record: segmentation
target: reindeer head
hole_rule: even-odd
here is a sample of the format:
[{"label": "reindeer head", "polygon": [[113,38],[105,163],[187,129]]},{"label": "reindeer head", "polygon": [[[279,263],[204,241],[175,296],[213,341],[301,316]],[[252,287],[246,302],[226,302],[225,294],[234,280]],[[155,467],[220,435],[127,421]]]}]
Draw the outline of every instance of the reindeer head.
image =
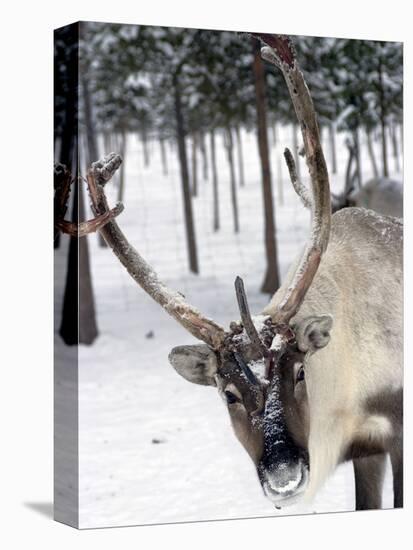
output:
[{"label": "reindeer head", "polygon": [[[328,343],[332,320],[329,316],[310,317],[295,324],[294,319],[311,284],[328,243],[331,218],[330,194],[327,169],[321,147],[318,127],[311,97],[296,60],[294,48],[289,38],[276,35],[254,35],[269,45],[261,49],[263,57],[280,67],[285,77],[302,132],[306,157],[312,186],[312,198],[301,185],[298,189],[293,157],[287,153],[286,157],[294,187],[311,208],[312,214],[311,236],[291,283],[275,307],[267,307],[269,314],[251,317],[242,280],[238,278],[235,283],[241,321],[232,323],[227,331],[189,304],[180,293],[173,291],[160,281],[154,271],[128,242],[115,221],[111,221],[101,229],[102,235],[136,282],[156,301],[194,336],[205,344],[173,348],[169,357],[171,364],[181,376],[193,383],[215,386],[226,403],[235,433],[255,464],[265,494],[277,505],[290,502],[305,489],[310,465],[307,449],[309,428],[306,422],[307,397],[305,379],[306,358]],[[109,209],[103,187],[119,164],[119,156],[113,154],[94,165],[88,174],[89,190],[95,215],[105,214]]]},{"label": "reindeer head", "polygon": [[207,345],[180,346],[173,349],[169,356],[171,364],[179,374],[192,383],[215,386],[227,407],[235,434],[255,464],[260,482],[267,497],[277,506],[292,504],[307,486],[309,466],[308,451],[309,419],[305,374],[306,361],[309,355],[328,344],[333,319],[328,315],[308,317],[298,324],[286,324],[274,323],[271,316],[261,315],[254,317],[250,316],[241,279],[237,278],[236,287],[242,322],[233,322],[221,348],[215,351]]}]

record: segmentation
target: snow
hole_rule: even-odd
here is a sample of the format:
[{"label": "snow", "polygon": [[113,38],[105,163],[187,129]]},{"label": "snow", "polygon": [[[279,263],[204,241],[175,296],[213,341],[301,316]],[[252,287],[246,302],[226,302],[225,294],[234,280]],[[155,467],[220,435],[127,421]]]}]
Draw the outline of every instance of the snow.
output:
[{"label": "snow", "polygon": [[[265,321],[271,318],[267,315],[252,315],[251,318],[256,329],[258,334],[260,335],[265,326]],[[245,329],[240,333],[233,335],[233,341],[240,345],[246,345],[250,344],[250,339]],[[236,318],[238,322],[237,315],[239,318],[239,312],[234,315],[234,321]]]},{"label": "snow", "polygon": [[278,486],[275,488],[272,489],[276,489],[278,493],[282,494],[283,493],[288,493],[296,488],[300,483],[303,475],[301,470],[300,469],[299,476],[300,477],[290,480],[286,485],[282,486]]},{"label": "snow", "polygon": [[[92,347],[81,346],[79,352],[79,515],[81,528],[267,516],[354,510],[353,474],[351,464],[341,465],[310,505],[298,504],[278,511],[264,495],[252,462],[234,435],[226,408],[215,389],[191,384],[179,376],[168,363],[168,354],[173,346],[197,342],[138,287],[109,249],[99,247],[95,235],[89,239],[94,288],[100,336]],[[128,138],[124,210],[118,221],[128,238],[168,286],[180,292],[206,316],[228,328],[229,321],[240,318],[232,282],[238,274],[247,284],[251,313],[259,313],[269,299],[258,291],[264,272],[262,201],[256,135],[243,133],[246,186],[238,190],[241,232],[235,236],[232,230],[229,173],[222,141],[217,142],[222,230],[215,234],[212,230],[212,182],[199,180],[199,197],[194,200],[196,226],[201,274],[197,276],[188,273],[177,153],[168,149],[168,177],[163,176],[158,143],[151,143],[151,167],[144,170],[141,146],[132,135]],[[282,160],[283,205],[276,203],[276,221],[282,276],[308,236],[309,216],[291,186],[286,167]],[[291,128],[279,128],[279,149],[272,148],[273,173],[285,146],[290,146]],[[344,178],[346,149],[338,138],[339,175],[333,178],[333,189],[340,192]],[[391,475],[387,471],[384,506],[392,507]],[[116,190],[111,182],[106,188],[111,205],[115,202]],[[305,173],[304,161],[300,157],[301,173]],[[370,166],[367,158],[362,167]]]},{"label": "snow", "polygon": [[[280,423],[278,422],[282,414],[282,408],[279,391],[281,385],[279,375],[276,375],[273,380],[271,385],[269,394],[265,404],[264,427],[264,437],[272,439],[280,430]],[[276,445],[279,443],[276,439],[272,444]]]},{"label": "snow", "polygon": [[260,334],[265,325],[265,321],[269,319],[269,315],[255,315],[257,316],[252,316],[252,320],[255,327],[258,333],[259,334]]},{"label": "snow", "polygon": [[262,358],[257,360],[251,361],[248,363],[248,367],[251,369],[255,376],[260,382],[260,383],[264,385],[268,384],[268,381],[265,375],[266,373],[266,367],[265,360]]},{"label": "snow", "polygon": [[284,340],[281,334],[277,333],[272,341],[270,349],[276,351],[282,350],[281,349],[283,345],[284,341]]}]

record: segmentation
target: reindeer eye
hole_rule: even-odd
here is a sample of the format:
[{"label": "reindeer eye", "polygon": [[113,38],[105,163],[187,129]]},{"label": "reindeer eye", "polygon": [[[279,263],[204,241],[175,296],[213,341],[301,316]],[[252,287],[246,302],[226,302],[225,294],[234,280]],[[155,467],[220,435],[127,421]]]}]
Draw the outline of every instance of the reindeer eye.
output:
[{"label": "reindeer eye", "polygon": [[305,367],[301,366],[297,373],[296,378],[296,383],[303,381],[305,377],[304,368]]},{"label": "reindeer eye", "polygon": [[234,403],[239,401],[238,397],[230,391],[226,390],[224,393],[228,404],[234,404]]}]

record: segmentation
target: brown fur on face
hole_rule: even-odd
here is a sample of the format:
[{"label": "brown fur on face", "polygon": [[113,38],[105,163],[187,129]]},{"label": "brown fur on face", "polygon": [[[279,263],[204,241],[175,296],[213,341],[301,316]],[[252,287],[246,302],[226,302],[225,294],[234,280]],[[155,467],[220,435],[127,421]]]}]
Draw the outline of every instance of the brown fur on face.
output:
[{"label": "brown fur on face", "polygon": [[[286,423],[289,431],[294,442],[303,449],[307,450],[308,445],[309,427],[308,398],[306,388],[304,358],[305,360],[305,354],[297,349],[296,345],[289,347],[281,359],[277,368],[280,373],[281,386],[280,391],[280,397],[282,404]],[[304,370],[304,380],[297,382],[297,376],[302,367]]]},{"label": "brown fur on face", "polygon": [[238,398],[237,402],[227,405],[232,425],[237,438],[244,447],[255,464],[257,465],[262,455],[263,449],[263,437],[260,419],[264,411],[265,397],[265,389],[261,386],[252,386],[245,378],[242,374],[237,364],[227,358],[224,364],[221,364],[217,372],[216,380],[218,389],[224,400],[226,401],[225,392],[229,391],[234,394]]},{"label": "brown fur on face", "polygon": [[[216,378],[218,388],[225,401],[225,392],[229,391],[238,398],[237,402],[227,405],[232,425],[238,439],[244,447],[256,465],[260,462],[263,456],[264,444],[263,426],[265,403],[268,393],[269,383],[261,384],[256,386],[249,384],[235,362],[226,357],[218,369]],[[280,397],[285,420],[292,442],[306,453],[307,447],[309,427],[308,422],[308,400],[305,384],[305,380],[298,382],[296,380],[298,372],[304,364],[305,354],[294,345],[288,348],[275,368],[280,375]]]}]

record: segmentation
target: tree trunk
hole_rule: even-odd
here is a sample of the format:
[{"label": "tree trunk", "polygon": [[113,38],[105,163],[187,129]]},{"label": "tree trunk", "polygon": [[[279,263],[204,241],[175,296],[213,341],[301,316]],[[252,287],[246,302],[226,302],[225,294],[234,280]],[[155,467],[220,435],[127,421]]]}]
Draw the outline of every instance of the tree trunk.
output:
[{"label": "tree trunk", "polygon": [[386,124],[384,118],[382,118],[381,121],[381,142],[382,148],[383,170],[383,176],[388,178],[389,174],[387,155],[387,145],[386,128]]},{"label": "tree trunk", "polygon": [[[57,152],[54,160],[63,164],[69,169],[72,168],[75,145],[77,138],[75,134],[77,130],[74,113],[69,113],[70,109],[66,109],[66,114],[68,118],[69,125],[64,125],[60,142],[60,149],[57,157]],[[58,249],[60,247],[61,237],[60,230],[54,238],[54,249]]]},{"label": "tree trunk", "polygon": [[394,160],[395,170],[398,174],[400,171],[400,164],[399,159],[398,144],[396,132],[396,126],[394,122],[390,125],[391,138],[393,153]]},{"label": "tree trunk", "polygon": [[[63,302],[62,318],[59,333],[66,345],[76,345],[78,338],[78,329],[79,323],[77,314],[78,294],[77,285],[79,249],[78,248],[78,239],[69,236],[69,251],[67,260],[66,279]],[[77,107],[77,99],[69,98],[68,103],[73,108],[67,108],[67,122],[64,126],[60,151],[60,162],[66,166],[73,174],[77,167],[77,145],[78,135],[77,118],[75,115]],[[78,184],[75,177],[75,182],[72,186],[71,194],[73,193],[72,221],[78,224],[79,216],[77,203],[76,190]]]},{"label": "tree trunk", "polygon": [[265,225],[265,244],[267,264],[266,273],[262,284],[261,291],[267,293],[272,294],[278,289],[280,283],[275,232],[275,225],[270,166],[268,147],[267,122],[266,115],[266,88],[264,68],[260,53],[260,47],[257,41],[253,42],[254,56],[253,67],[255,90],[257,115],[258,145],[261,163],[263,198]]},{"label": "tree trunk", "polygon": [[378,170],[373,145],[371,135],[371,131],[367,129],[366,128],[367,143],[369,156],[371,161],[374,177],[376,180],[379,176]]},{"label": "tree trunk", "polygon": [[239,172],[239,176],[240,186],[243,187],[245,186],[244,169],[243,150],[240,130],[238,125],[235,126],[237,144],[238,158]]},{"label": "tree trunk", "polygon": [[119,177],[118,198],[118,202],[122,202],[124,197],[125,175],[126,150],[127,142],[127,134],[125,128],[123,128],[121,133],[120,152],[123,161],[120,167],[119,172]]},{"label": "tree trunk", "polygon": [[163,173],[164,176],[168,175],[167,156],[166,152],[165,141],[162,137],[158,139],[160,144],[161,158]]},{"label": "tree trunk", "polygon": [[[96,136],[91,106],[88,82],[85,76],[84,66],[79,68],[78,44],[79,36],[78,31],[69,33],[70,42],[65,42],[64,55],[70,56],[70,63],[64,65],[65,70],[66,88],[61,97],[55,96],[55,108],[63,108],[63,126],[61,135],[60,162],[66,166],[73,176],[73,182],[71,191],[72,199],[72,210],[71,221],[77,224],[85,218],[85,213],[82,190],[80,181],[80,156],[84,157],[84,150],[87,154],[86,163],[97,160]],[[61,322],[59,332],[63,340],[67,345],[90,344],[94,341],[98,333],[97,329],[90,269],[87,238],[69,237],[69,245]],[[79,90],[83,95],[84,117],[86,129],[86,135],[80,147],[78,118]],[[59,84],[58,72],[62,73],[61,59],[55,56],[55,84]],[[65,29],[60,29],[61,40],[65,38]],[[56,281],[56,285],[60,285],[60,281]],[[79,73],[84,76],[79,79]],[[62,102],[63,106],[57,104]]]},{"label": "tree trunk", "polygon": [[[98,334],[90,269],[87,237],[78,238],[70,237],[68,261],[61,326],[59,332],[66,345],[76,345],[80,343],[89,345],[93,343]],[[84,218],[84,209],[83,194],[79,186],[79,181],[77,177],[73,185],[74,189],[72,222],[77,223]]]},{"label": "tree trunk", "polygon": [[347,193],[350,189],[351,169],[351,167],[353,163],[353,155],[354,157],[353,149],[354,148],[349,145],[348,146],[348,155],[346,171],[346,178],[344,184],[344,194],[347,195]]},{"label": "tree trunk", "polygon": [[344,192],[346,196],[350,192],[352,185],[352,167],[354,156],[354,146],[349,144],[348,145],[348,151],[349,155],[347,163],[345,181],[345,187]]},{"label": "tree trunk", "polygon": [[215,135],[214,129],[211,129],[210,134],[211,165],[212,170],[213,204],[213,230],[218,231],[220,227],[219,199],[218,181],[216,161]]},{"label": "tree trunk", "polygon": [[293,136],[293,154],[295,162],[297,175],[298,179],[300,179],[300,166],[298,150],[298,138],[297,134],[298,130],[298,126],[296,122],[294,122],[292,126]]},{"label": "tree trunk", "polygon": [[358,188],[360,189],[362,186],[362,177],[361,156],[360,149],[359,130],[357,127],[353,132],[354,143],[355,149],[354,153],[355,157],[356,165],[356,175],[358,182]]},{"label": "tree trunk", "polygon": [[110,141],[110,152],[114,152],[118,153],[116,139],[116,132],[113,130],[112,130],[109,137]]},{"label": "tree trunk", "polygon": [[105,131],[103,133],[103,141],[104,151],[104,155],[108,155],[111,151],[112,153],[110,142],[110,136],[109,132]]},{"label": "tree trunk", "polygon": [[277,156],[277,181],[278,199],[280,206],[284,205],[283,185],[282,174],[282,162],[281,157],[278,153]]},{"label": "tree trunk", "polygon": [[[55,31],[54,70],[54,141],[55,145],[54,156],[54,161],[62,163],[71,171],[78,133],[79,65],[79,25],[70,25]],[[60,243],[60,232],[57,232],[54,241],[54,248],[58,250]]]},{"label": "tree trunk", "polygon": [[202,157],[202,165],[203,177],[204,181],[208,180],[208,162],[206,149],[205,136],[204,132],[200,132],[200,149]]},{"label": "tree trunk", "polygon": [[177,140],[181,177],[184,212],[187,246],[188,250],[189,268],[192,273],[199,273],[197,250],[195,231],[193,220],[192,205],[189,180],[187,157],[185,139],[185,131],[182,110],[181,95],[179,81],[177,75],[174,76],[174,97],[176,124]]},{"label": "tree trunk", "polygon": [[[99,159],[99,155],[96,141],[96,137],[93,113],[89,90],[88,81],[83,72],[82,71],[83,76],[81,79],[82,90],[83,94],[84,114],[86,134],[86,162],[87,166]],[[98,233],[98,240],[99,246],[105,248],[107,245],[100,233]]]},{"label": "tree trunk", "polygon": [[[61,142],[60,138],[58,138],[55,134],[54,139],[54,162],[58,162],[60,158]],[[54,249],[58,249],[60,245],[60,231],[56,231],[56,229],[54,229],[54,239],[53,243],[54,245]]]},{"label": "tree trunk", "polygon": [[383,76],[383,70],[381,57],[379,57],[378,74],[379,72],[379,93],[380,115],[381,137],[382,152],[383,172],[383,176],[387,178],[389,174],[387,156],[387,148],[386,125],[386,118],[387,114],[386,110],[384,93]]},{"label": "tree trunk", "polygon": [[[98,335],[98,329],[96,319],[95,306],[89,257],[88,237],[83,237],[78,239],[79,253],[79,270],[78,274],[79,280],[79,293],[78,297],[79,309],[79,343],[91,345]],[[85,219],[85,215],[83,191],[83,186],[78,189],[79,197],[79,216],[81,220]]]},{"label": "tree trunk", "polygon": [[234,232],[237,233],[239,232],[239,220],[238,207],[237,194],[235,174],[233,154],[233,145],[232,132],[230,126],[228,125],[225,131],[224,138],[227,155],[230,171],[231,197],[232,208],[233,216]]},{"label": "tree trunk", "polygon": [[192,192],[192,196],[195,197],[198,195],[198,189],[197,166],[197,136],[195,132],[192,135],[192,186],[191,188]]},{"label": "tree trunk", "polygon": [[84,113],[84,118],[86,134],[87,146],[87,153],[86,158],[88,166],[99,159],[98,155],[98,151],[96,139],[96,134],[93,115],[89,89],[89,84],[87,79],[83,73],[81,81],[83,97]]},{"label": "tree trunk", "polygon": [[273,146],[276,146],[277,144],[277,125],[275,121],[274,121],[271,127],[272,127],[272,132]]},{"label": "tree trunk", "polygon": [[141,135],[143,152],[144,164],[144,168],[148,168],[150,164],[150,157],[148,144],[147,133],[145,126],[142,129]]},{"label": "tree trunk", "polygon": [[331,159],[332,173],[335,174],[337,173],[337,163],[336,150],[335,131],[334,124],[330,122],[329,127],[329,135],[330,147]]},{"label": "tree trunk", "polygon": [[[67,264],[66,278],[63,302],[63,306],[61,323],[59,333],[62,339],[66,345],[77,345],[79,336],[78,298],[79,281],[78,277],[79,273],[79,243],[80,239],[70,236],[69,248]],[[74,223],[78,223],[78,202],[77,198],[78,180],[72,185],[72,192],[74,192],[73,207],[72,209],[73,213],[71,219]]]}]

